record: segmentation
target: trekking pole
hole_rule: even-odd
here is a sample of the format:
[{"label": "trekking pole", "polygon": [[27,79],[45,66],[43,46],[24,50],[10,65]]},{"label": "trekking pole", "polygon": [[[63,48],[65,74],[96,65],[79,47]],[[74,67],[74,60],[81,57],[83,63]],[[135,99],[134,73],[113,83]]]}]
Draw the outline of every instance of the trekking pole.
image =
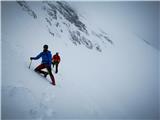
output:
[{"label": "trekking pole", "polygon": [[30,61],[29,65],[29,69],[30,69],[32,61],[31,59]]}]

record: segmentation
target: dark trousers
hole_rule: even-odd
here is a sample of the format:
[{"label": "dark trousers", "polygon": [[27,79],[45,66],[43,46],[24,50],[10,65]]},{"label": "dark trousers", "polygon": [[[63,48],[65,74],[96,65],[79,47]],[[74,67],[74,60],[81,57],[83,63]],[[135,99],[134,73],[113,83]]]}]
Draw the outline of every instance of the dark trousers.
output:
[{"label": "dark trousers", "polygon": [[[43,75],[49,74],[52,81],[52,84],[56,85],[55,84],[55,80],[51,70],[51,66],[50,66],[46,64],[41,64],[35,68],[35,71],[40,73],[45,74]],[[41,70],[45,68],[46,68],[48,72],[48,73],[44,71]]]},{"label": "dark trousers", "polygon": [[58,73],[58,66],[59,62],[52,62],[53,67],[54,69],[54,64],[56,66],[56,70],[55,73]]}]

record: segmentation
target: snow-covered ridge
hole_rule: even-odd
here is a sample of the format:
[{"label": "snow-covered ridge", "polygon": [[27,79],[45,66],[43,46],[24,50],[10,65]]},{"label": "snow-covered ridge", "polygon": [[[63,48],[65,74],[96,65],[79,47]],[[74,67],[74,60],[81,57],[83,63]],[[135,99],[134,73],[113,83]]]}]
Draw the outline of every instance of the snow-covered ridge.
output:
[{"label": "snow-covered ridge", "polygon": [[17,2],[23,9],[25,11],[31,16],[35,19],[37,18],[37,16],[35,12],[31,9],[30,8],[26,2],[24,1],[17,1]]},{"label": "snow-covered ridge", "polygon": [[[41,19],[45,20],[46,27],[48,28],[48,30],[49,34],[53,37],[57,36],[59,37],[63,37],[63,33],[68,34],[69,40],[75,45],[81,45],[81,44],[85,46],[89,49],[95,49],[100,52],[102,51],[103,47],[105,47],[107,43],[113,45],[113,41],[108,37],[108,34],[103,31],[94,30],[89,28],[88,27],[85,23],[81,21],[79,16],[73,8],[66,2],[56,1],[58,2],[43,1],[40,7],[44,11],[43,13],[45,14],[44,18]],[[27,2],[23,1],[17,1],[17,2],[22,8],[25,11],[31,16],[35,19],[38,19],[42,16],[38,16],[35,11],[31,8]]]}]

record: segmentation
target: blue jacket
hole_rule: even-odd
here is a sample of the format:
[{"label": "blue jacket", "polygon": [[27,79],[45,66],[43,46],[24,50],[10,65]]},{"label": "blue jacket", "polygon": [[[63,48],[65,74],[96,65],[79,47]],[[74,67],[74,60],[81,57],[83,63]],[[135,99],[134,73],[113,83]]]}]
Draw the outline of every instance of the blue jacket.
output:
[{"label": "blue jacket", "polygon": [[41,56],[42,58],[42,62],[40,63],[45,64],[49,64],[47,65],[51,66],[52,60],[52,55],[50,51],[46,51],[45,53],[44,51],[42,52],[38,55],[35,57],[32,58],[35,60],[36,60],[40,58]]}]

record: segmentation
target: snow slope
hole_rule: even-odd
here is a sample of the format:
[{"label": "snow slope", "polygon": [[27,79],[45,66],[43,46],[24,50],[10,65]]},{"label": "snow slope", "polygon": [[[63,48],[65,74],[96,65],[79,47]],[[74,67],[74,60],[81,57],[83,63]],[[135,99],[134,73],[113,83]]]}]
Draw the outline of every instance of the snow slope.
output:
[{"label": "snow slope", "polygon": [[[28,7],[21,6],[16,2],[2,2],[2,119],[52,119],[132,119],[145,119],[158,120],[158,51],[133,34],[120,29],[108,28],[107,33],[107,40],[100,37],[96,37],[96,33],[100,34],[99,30],[88,21],[86,16],[78,18],[85,23],[89,36],[84,29],[80,29],[73,24],[78,21],[72,23],[60,14],[57,14],[58,18],[63,17],[55,22],[51,20],[46,12],[44,6],[48,7],[47,3],[39,2],[27,2]],[[52,54],[59,52],[62,60],[59,67],[59,73],[54,75],[56,80],[57,86],[55,87],[49,84],[50,80],[48,76],[47,80],[32,71],[40,62],[40,60],[32,62],[31,69],[28,69],[29,61],[29,56],[36,56],[41,51],[44,44],[48,44]],[[57,21],[71,26],[67,27],[61,24],[60,30],[49,23],[56,25]],[[73,31],[78,31],[82,34],[76,40],[72,35],[78,35]],[[88,45],[93,45],[93,47],[88,47]],[[98,45],[100,49],[96,49]],[[51,21],[46,21],[46,18]],[[84,37],[87,39],[80,39]]]}]

